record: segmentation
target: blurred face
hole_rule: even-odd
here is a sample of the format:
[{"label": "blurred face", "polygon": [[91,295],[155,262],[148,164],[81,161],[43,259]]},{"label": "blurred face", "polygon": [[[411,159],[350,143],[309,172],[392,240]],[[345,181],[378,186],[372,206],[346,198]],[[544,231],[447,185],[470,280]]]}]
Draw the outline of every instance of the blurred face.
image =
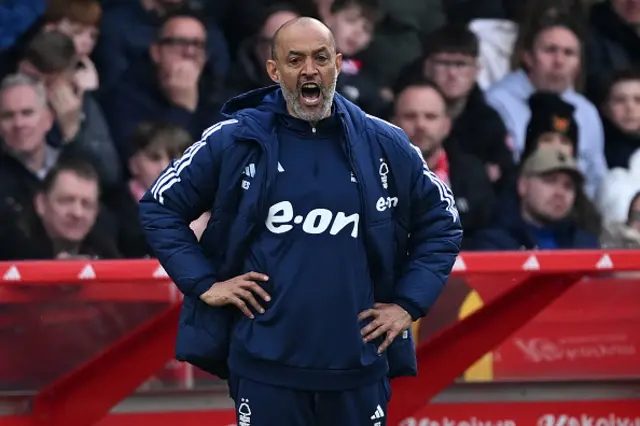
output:
[{"label": "blurred face", "polygon": [[534,43],[532,52],[525,52],[524,60],[530,71],[530,78],[532,83],[537,89],[560,93],[572,87],[580,68],[580,42],[574,33],[562,27],[553,27],[540,33]]},{"label": "blurred face", "polygon": [[629,225],[634,228],[640,233],[640,196],[637,196],[633,202],[632,202],[630,210]]},{"label": "blurred face", "polygon": [[640,25],[640,0],[610,0],[614,10],[621,19],[631,25],[636,26]]},{"label": "blurred face", "polygon": [[575,156],[574,148],[571,139],[564,135],[559,133],[553,132],[548,132],[541,135],[538,139],[537,147],[546,146],[556,147],[559,151],[564,153],[572,157],[576,157]]},{"label": "blurred face", "polygon": [[99,31],[96,26],[86,25],[78,22],[74,22],[64,18],[63,20],[53,25],[50,29],[55,29],[69,36],[73,40],[77,53],[80,58],[85,58],[89,56],[93,50],[98,36]]},{"label": "blurred face", "polygon": [[522,202],[522,208],[524,213],[538,223],[545,224],[556,222],[566,218],[569,214],[574,204],[576,188],[575,187],[575,182],[571,175],[565,172],[559,171],[536,176],[519,178],[518,189]]},{"label": "blurred face", "polygon": [[206,61],[206,30],[200,22],[194,19],[187,17],[176,17],[165,24],[160,40],[151,47],[151,55],[154,61],[161,70],[168,70],[172,68],[175,63],[183,61],[190,61],[195,64],[200,71],[202,70]]},{"label": "blurred face", "polygon": [[364,15],[362,9],[356,5],[342,10],[334,14],[329,18],[327,23],[334,35],[338,52],[346,56],[352,56],[365,49],[370,43],[372,39],[375,26],[373,22]]},{"label": "blurred face", "polygon": [[431,56],[425,63],[425,74],[437,84],[444,94],[448,101],[455,101],[466,97],[475,85],[478,71],[477,60],[471,56],[458,53],[439,53]]},{"label": "blurred face", "polygon": [[94,225],[98,212],[98,183],[94,180],[87,179],[79,176],[72,171],[63,171],[59,175],[51,191],[47,194],[38,194],[35,201],[37,212],[43,223],[47,232],[52,239],[57,239],[69,242],[79,243],[85,238]]},{"label": "blurred face", "polygon": [[53,123],[53,118],[48,108],[32,87],[24,85],[12,87],[0,93],[0,135],[4,141],[5,146],[19,155],[30,155],[42,149],[45,145],[45,138]]},{"label": "blurred face", "polygon": [[397,97],[393,122],[405,131],[411,142],[421,150],[426,160],[439,149],[450,130],[451,122],[448,116],[445,102],[439,94],[431,88],[414,86],[406,89]]},{"label": "blurred face", "polygon": [[273,14],[268,18],[262,28],[257,40],[256,49],[256,56],[260,63],[266,63],[271,57],[271,41],[277,30],[285,23],[298,17],[298,15],[289,11],[281,11]]},{"label": "blurred face", "polygon": [[608,100],[605,106],[605,112],[611,121],[618,127],[627,133],[636,133],[640,132],[640,81],[623,81],[613,85]]},{"label": "blurred face", "polygon": [[328,29],[318,22],[313,21],[293,24],[279,32],[279,40],[276,49],[277,59],[267,61],[267,71],[272,80],[279,83],[292,116],[311,122],[316,122],[328,116],[330,113],[338,76],[342,65],[342,56],[336,53],[331,41],[331,34]]},{"label": "blurred face", "polygon": [[39,80],[44,84],[47,89],[51,89],[55,87],[60,83],[69,84],[76,90],[78,90],[75,79],[75,70],[71,69],[58,73],[45,74],[41,72],[29,62],[24,60],[19,63],[18,68],[19,72],[30,76],[35,79]]},{"label": "blurred face", "polygon": [[168,166],[171,160],[171,159],[167,152],[161,151],[141,151],[132,156],[129,162],[130,170],[134,178],[144,185],[146,189],[150,188],[159,176]]}]

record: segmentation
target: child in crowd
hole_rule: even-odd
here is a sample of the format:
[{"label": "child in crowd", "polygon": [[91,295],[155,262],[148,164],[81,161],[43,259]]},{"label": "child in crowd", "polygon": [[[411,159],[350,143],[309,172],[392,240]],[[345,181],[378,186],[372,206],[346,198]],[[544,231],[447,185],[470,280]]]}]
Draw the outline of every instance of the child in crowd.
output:
[{"label": "child in crowd", "polygon": [[377,115],[381,115],[386,104],[381,96],[381,90],[374,81],[373,76],[367,74],[357,56],[370,45],[377,24],[384,16],[376,0],[333,0],[330,8],[330,12],[323,17],[325,24],[331,29],[335,38],[337,51],[343,55],[343,64],[337,87],[338,92],[370,113]]},{"label": "child in crowd", "polygon": [[[132,178],[129,182],[129,189],[133,198],[138,201],[142,196],[153,184],[158,177],[173,159],[181,157],[184,151],[194,142],[187,131],[177,126],[169,124],[145,122],[141,124],[133,136],[131,142],[132,154],[129,160],[129,168]],[[206,213],[190,225],[192,229],[199,238],[205,229],[210,215]]]},{"label": "child in crowd", "polygon": [[623,70],[614,74],[607,88],[605,101],[601,108],[605,135],[605,154],[609,169],[617,167],[628,168],[630,159],[634,152],[640,150],[640,70]]},{"label": "child in crowd", "polygon": [[94,65],[89,56],[93,51],[99,32],[99,26],[102,16],[102,8],[99,0],[48,0],[48,6],[44,17],[46,30],[56,30],[65,34],[73,39],[78,57],[78,62],[75,75],[77,84],[85,91],[93,91],[98,89],[99,85],[98,74]]}]

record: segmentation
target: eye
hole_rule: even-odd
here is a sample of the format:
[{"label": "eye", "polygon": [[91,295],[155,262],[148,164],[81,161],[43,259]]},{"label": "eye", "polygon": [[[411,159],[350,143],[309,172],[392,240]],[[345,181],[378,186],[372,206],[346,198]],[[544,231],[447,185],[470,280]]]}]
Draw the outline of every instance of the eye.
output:
[{"label": "eye", "polygon": [[299,58],[294,57],[289,59],[289,63],[292,65],[295,65],[299,63]]},{"label": "eye", "polygon": [[316,59],[320,62],[324,62],[328,60],[328,57],[325,55],[319,55]]}]

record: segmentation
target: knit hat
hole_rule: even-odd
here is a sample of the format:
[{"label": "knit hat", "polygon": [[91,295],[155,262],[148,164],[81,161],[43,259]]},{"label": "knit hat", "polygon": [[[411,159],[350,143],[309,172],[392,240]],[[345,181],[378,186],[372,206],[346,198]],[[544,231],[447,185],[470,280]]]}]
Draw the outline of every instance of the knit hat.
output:
[{"label": "knit hat", "polygon": [[558,95],[554,93],[542,92],[537,92],[529,97],[529,103],[531,114],[527,129],[525,145],[524,151],[522,157],[526,159],[537,147],[539,137],[546,133],[556,133],[564,135],[572,142],[574,150],[574,155],[577,155],[578,129],[577,124],[573,115],[575,110],[574,106],[566,102]]}]

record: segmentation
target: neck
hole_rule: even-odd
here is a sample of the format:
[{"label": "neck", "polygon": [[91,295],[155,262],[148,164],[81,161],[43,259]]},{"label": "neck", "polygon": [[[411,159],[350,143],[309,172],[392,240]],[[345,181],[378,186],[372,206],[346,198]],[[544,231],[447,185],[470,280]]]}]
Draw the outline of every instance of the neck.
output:
[{"label": "neck", "polygon": [[432,170],[437,166],[437,164],[441,157],[444,153],[444,149],[441,147],[435,149],[428,153],[423,154],[424,157],[428,167]]},{"label": "neck", "polygon": [[465,108],[467,103],[468,97],[464,96],[466,97],[448,101],[447,103],[449,114],[452,119],[456,119],[463,112]]},{"label": "neck", "polygon": [[34,151],[28,153],[22,154],[14,154],[23,164],[26,168],[33,172],[37,173],[44,169],[45,165],[46,151],[46,146],[42,144],[43,145]]}]

